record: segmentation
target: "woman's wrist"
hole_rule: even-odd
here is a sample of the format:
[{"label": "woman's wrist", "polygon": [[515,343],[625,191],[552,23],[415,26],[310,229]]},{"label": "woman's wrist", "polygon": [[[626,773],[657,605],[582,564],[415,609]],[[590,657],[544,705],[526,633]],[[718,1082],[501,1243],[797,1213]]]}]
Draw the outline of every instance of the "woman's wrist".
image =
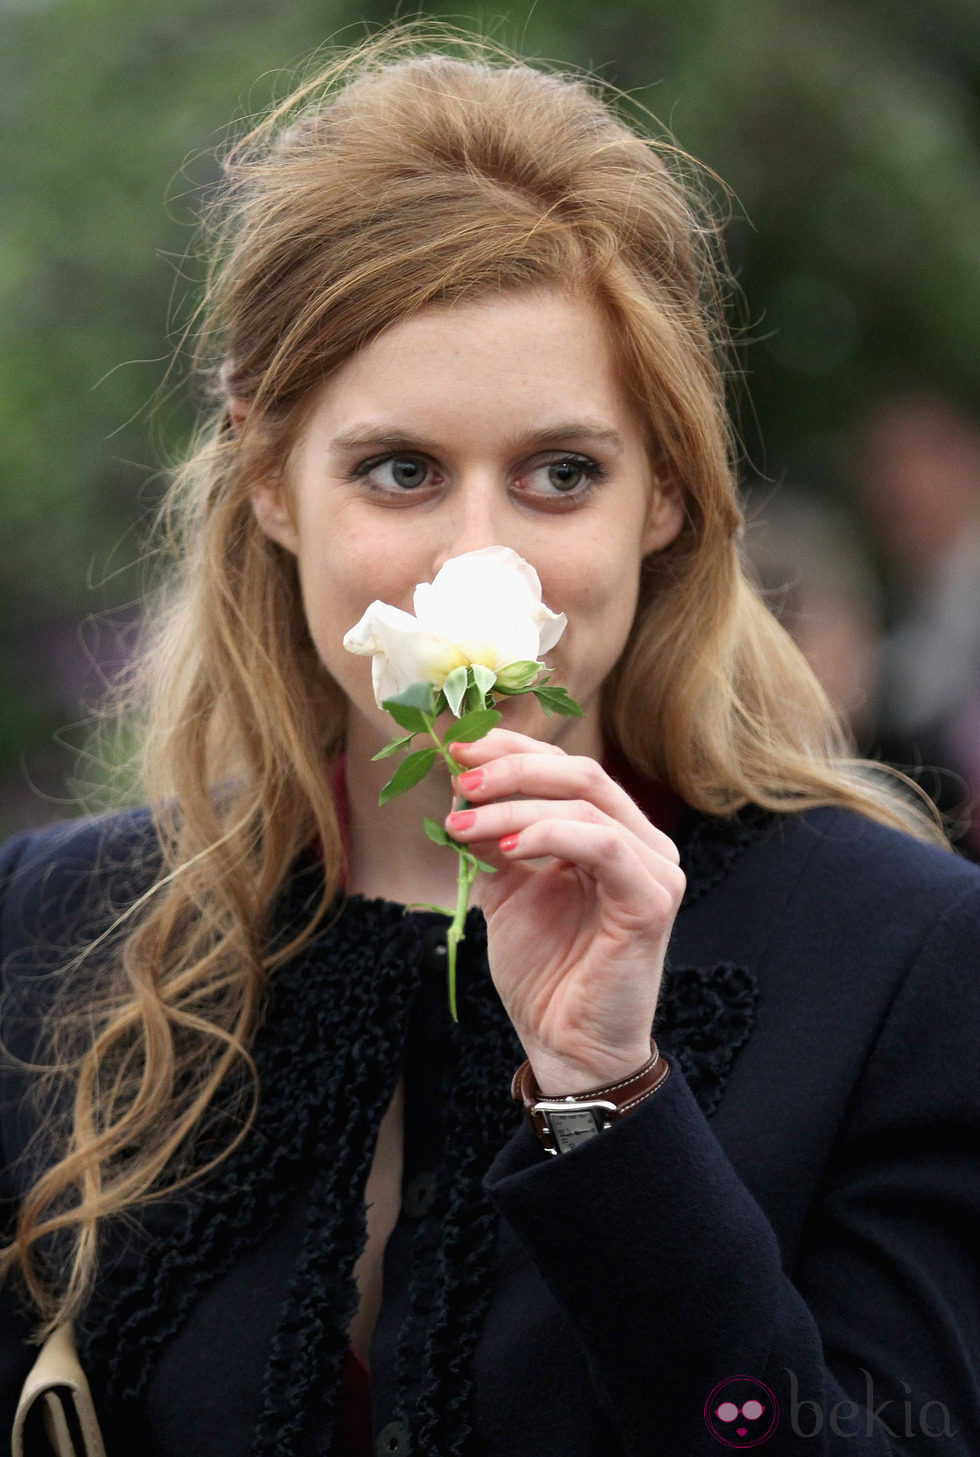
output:
[{"label": "woman's wrist", "polygon": [[533,1077],[542,1097],[556,1098],[589,1092],[629,1077],[648,1061],[650,1054],[650,1038],[648,1036],[634,1046],[608,1054],[591,1057],[588,1061],[576,1061],[546,1052],[540,1052],[529,1057]]},{"label": "woman's wrist", "polygon": [[515,1073],[511,1088],[512,1096],[523,1103],[528,1120],[544,1151],[552,1156],[567,1153],[607,1130],[657,1092],[669,1074],[670,1069],[651,1036],[646,1059],[632,1071],[607,1083],[572,1093],[546,1095],[537,1085],[530,1062],[525,1062]]}]

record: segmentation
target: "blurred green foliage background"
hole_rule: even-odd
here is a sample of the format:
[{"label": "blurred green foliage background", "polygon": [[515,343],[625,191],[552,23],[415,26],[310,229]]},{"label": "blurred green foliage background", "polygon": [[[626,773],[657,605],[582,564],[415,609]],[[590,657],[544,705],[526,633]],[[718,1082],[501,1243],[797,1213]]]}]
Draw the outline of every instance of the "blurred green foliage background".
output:
[{"label": "blurred green foliage background", "polygon": [[[396,16],[398,7],[375,0],[223,0],[0,0],[0,527],[3,613],[0,628],[0,832],[73,812],[70,785],[82,717],[132,644],[143,529],[193,415],[178,369],[161,394],[176,332],[193,302],[200,266],[188,259],[196,194],[218,176],[214,155],[231,123],[285,92],[296,67],[324,41],[353,39]],[[479,11],[432,3],[424,13],[475,26],[526,53],[593,67],[653,111],[682,145],[726,180],[736,196],[727,245],[744,294],[745,366],[753,405],[740,411],[748,477],[757,474],[833,498],[849,491],[841,444],[869,402],[899,386],[923,382],[968,401],[980,399],[980,7],[975,0],[603,0],[529,0]]]}]

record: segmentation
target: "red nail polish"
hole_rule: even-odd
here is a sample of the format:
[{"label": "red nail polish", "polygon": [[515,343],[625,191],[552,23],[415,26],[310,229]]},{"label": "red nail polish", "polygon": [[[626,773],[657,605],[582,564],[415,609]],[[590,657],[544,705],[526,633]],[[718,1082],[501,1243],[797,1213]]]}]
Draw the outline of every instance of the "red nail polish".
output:
[{"label": "red nail polish", "polygon": [[466,772],[458,776],[456,781],[459,788],[465,792],[469,792],[477,789],[482,785],[484,778],[484,771],[480,769],[466,771]]},{"label": "red nail polish", "polygon": [[499,840],[499,847],[501,851],[508,852],[513,850],[517,846],[519,835],[515,833],[505,836]]},{"label": "red nail polish", "polygon": [[476,817],[475,811],[469,810],[451,812],[448,818],[451,828],[455,830],[463,830],[472,826]]}]

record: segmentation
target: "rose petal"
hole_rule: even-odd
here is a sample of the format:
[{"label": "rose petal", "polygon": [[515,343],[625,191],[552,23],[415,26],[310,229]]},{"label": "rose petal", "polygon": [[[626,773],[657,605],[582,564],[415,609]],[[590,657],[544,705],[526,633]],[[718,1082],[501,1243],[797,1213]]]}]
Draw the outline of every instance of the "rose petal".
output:
[{"label": "rose petal", "polygon": [[514,662],[535,661],[555,645],[568,622],[564,614],[553,612],[541,602],[541,583],[534,568],[509,547],[492,546],[452,558],[445,562],[431,583],[418,584],[413,597],[415,616],[376,600],[343,640],[350,652],[373,656],[372,676],[378,703],[420,680],[441,688],[447,674],[460,665],[480,666],[494,674]]},{"label": "rose petal", "polygon": [[368,609],[360,621],[345,635],[344,646],[353,653],[373,656],[372,679],[376,701],[380,706],[386,698],[394,697],[415,682],[428,682],[439,688],[448,673],[461,662],[458,650],[454,645],[421,628],[415,618],[400,609],[376,600]]},{"label": "rose petal", "polygon": [[366,610],[362,617],[344,636],[343,647],[352,653],[368,656],[382,650],[382,640],[378,635],[378,625],[385,635],[390,628],[418,631],[418,623],[412,615],[376,599]]},{"label": "rose petal", "polygon": [[495,670],[515,660],[536,659],[545,649],[541,643],[541,629],[546,629],[548,647],[553,646],[565,626],[565,617],[542,606],[540,581],[534,568],[510,548],[494,546],[461,555],[444,563],[431,584],[422,584],[416,589],[414,604],[417,617],[430,630],[457,642],[466,660],[485,664]]},{"label": "rose petal", "polygon": [[567,616],[563,613],[555,613],[542,604],[540,611],[543,616],[539,620],[539,655],[545,654],[556,644],[562,635],[567,625]]}]

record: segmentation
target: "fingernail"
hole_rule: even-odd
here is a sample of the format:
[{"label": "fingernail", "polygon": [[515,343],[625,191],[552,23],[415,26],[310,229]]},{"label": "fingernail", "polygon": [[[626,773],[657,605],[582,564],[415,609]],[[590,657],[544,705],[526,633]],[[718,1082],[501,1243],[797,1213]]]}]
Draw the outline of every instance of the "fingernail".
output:
[{"label": "fingernail", "polygon": [[515,833],[504,837],[499,840],[499,847],[501,851],[508,852],[513,850],[517,846],[519,835]]},{"label": "fingernail", "polygon": [[484,778],[484,771],[481,769],[474,769],[457,776],[457,785],[466,793],[477,789],[482,785]]},{"label": "fingernail", "polygon": [[450,826],[455,830],[463,830],[472,826],[476,818],[475,811],[470,810],[452,812],[448,818]]}]

